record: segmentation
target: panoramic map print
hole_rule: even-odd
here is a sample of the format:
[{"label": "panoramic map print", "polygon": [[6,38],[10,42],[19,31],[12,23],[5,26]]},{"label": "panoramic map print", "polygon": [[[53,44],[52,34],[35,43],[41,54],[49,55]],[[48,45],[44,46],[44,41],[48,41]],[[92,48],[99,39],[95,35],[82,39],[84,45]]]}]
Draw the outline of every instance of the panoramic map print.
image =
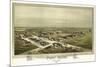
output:
[{"label": "panoramic map print", "polygon": [[14,55],[26,55],[43,54],[48,54],[63,53],[67,53],[84,52],[92,52],[93,46],[93,8],[91,7],[83,7],[61,6],[53,5],[35,4],[29,4],[13,3],[13,7],[12,10],[13,14],[12,18],[13,24],[13,34],[14,42],[13,46],[14,51]]}]

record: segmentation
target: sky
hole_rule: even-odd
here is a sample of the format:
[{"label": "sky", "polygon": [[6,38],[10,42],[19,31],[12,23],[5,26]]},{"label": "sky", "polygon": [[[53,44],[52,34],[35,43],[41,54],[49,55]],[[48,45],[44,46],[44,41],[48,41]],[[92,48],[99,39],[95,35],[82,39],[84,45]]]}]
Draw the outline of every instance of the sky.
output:
[{"label": "sky", "polygon": [[15,27],[92,27],[93,19],[93,8],[81,7],[77,7],[61,6],[56,6],[52,5],[54,6],[48,5],[38,5],[30,4],[32,5],[26,4],[14,4],[13,7],[14,7],[13,10],[13,14],[14,20],[13,20]]}]

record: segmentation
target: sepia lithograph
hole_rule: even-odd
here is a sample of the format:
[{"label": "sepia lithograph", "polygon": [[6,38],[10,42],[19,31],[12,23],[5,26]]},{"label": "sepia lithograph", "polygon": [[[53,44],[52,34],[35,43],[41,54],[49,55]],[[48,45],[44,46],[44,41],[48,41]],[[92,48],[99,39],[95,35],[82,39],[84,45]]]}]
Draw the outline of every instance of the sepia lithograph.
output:
[{"label": "sepia lithograph", "polygon": [[[11,37],[11,64],[14,65],[18,65],[18,64],[16,63],[21,61],[26,62],[24,61],[23,60],[17,61],[19,60],[12,60],[14,59],[18,59],[27,58],[31,59],[31,61],[36,61],[36,64],[52,64],[53,61],[55,63],[61,63],[66,62],[64,61],[62,62],[63,59],[69,59],[66,61],[70,62],[82,62],[82,59],[86,61],[92,61],[94,60],[95,56],[95,44],[94,29],[95,13],[95,9],[93,6],[85,5],[71,5],[52,3],[54,4],[50,3],[28,2],[20,2],[12,1],[11,4],[11,32],[12,39]],[[78,61],[74,61],[75,57],[78,59],[77,57],[82,55],[81,60],[79,59]],[[47,63],[45,62],[43,63],[39,61],[37,61],[37,59],[42,59],[44,62],[44,58],[47,62]],[[31,62],[27,65],[31,65],[31,64],[35,65],[35,63],[31,63]],[[74,57],[73,59],[67,58],[69,57]],[[85,56],[85,60],[84,57],[84,56],[83,55],[87,56],[87,60]],[[25,63],[20,64],[19,62],[19,65],[25,65],[23,64]],[[90,59],[88,59],[92,57],[92,60]],[[32,60],[32,58],[36,58],[33,60]],[[27,60],[26,61],[27,63],[28,62]],[[67,61],[70,60],[72,61]],[[51,61],[52,59],[52,62]]]}]

